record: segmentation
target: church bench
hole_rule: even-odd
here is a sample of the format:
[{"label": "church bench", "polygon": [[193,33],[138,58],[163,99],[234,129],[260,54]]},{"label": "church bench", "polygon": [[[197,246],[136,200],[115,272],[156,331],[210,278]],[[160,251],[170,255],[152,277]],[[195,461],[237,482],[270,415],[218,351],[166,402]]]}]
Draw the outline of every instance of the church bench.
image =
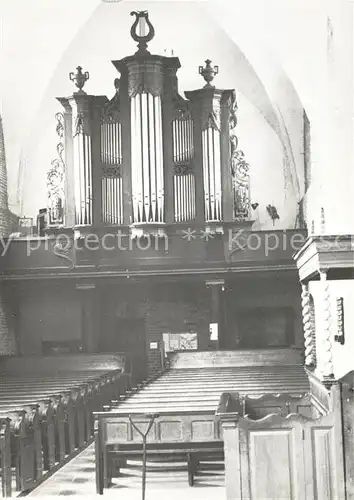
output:
[{"label": "church bench", "polygon": [[[38,460],[40,460],[41,454],[39,454],[38,443],[39,421],[37,412],[32,407],[29,411],[23,410],[10,410],[6,412],[0,411],[0,419],[9,418],[10,428],[10,440],[6,443],[9,448],[5,453],[10,454],[11,482],[12,480],[12,470],[15,474],[15,485],[16,491],[21,492],[26,491],[32,488],[42,473],[38,467]],[[3,471],[3,463],[2,465],[2,473]]]},{"label": "church bench", "polygon": [[[61,395],[65,392],[70,393],[74,403],[74,407],[75,417],[77,421],[77,434],[75,444],[69,446],[69,453],[74,448],[80,446],[93,436],[93,419],[92,412],[98,410],[113,397],[116,397],[123,393],[127,386],[126,379],[113,375],[114,389],[107,394],[102,395],[102,388],[106,382],[106,378],[100,378],[99,380],[83,383],[76,387],[71,382],[69,386],[60,382],[37,381],[35,384],[32,380],[25,388],[22,382],[13,383],[9,386],[4,387],[0,382],[1,400],[7,399],[10,403],[14,401],[14,397],[18,401],[29,398],[34,401],[39,398],[50,397],[53,395]],[[112,376],[108,378],[111,380]]]},{"label": "church bench", "polygon": [[[38,367],[33,358],[24,362],[25,369],[21,373],[22,363],[26,358],[15,358],[11,373],[9,367],[13,361],[10,357],[5,364],[0,359],[0,368],[8,367],[0,380],[0,414],[5,421],[9,417],[10,448],[6,445],[16,477],[16,490],[25,491],[32,488],[43,473],[62,461],[75,450],[90,439],[94,431],[93,411],[97,411],[113,397],[120,397],[131,385],[131,375],[116,366],[103,366],[107,370],[102,369],[102,360],[94,366],[89,360],[89,365],[76,367],[77,369],[64,372],[65,366],[58,357],[51,357],[49,366],[47,360]],[[7,470],[2,467],[4,475]]]},{"label": "church bench", "polygon": [[119,372],[107,374],[86,375],[76,376],[74,374],[63,377],[59,376],[54,377],[30,378],[23,379],[18,376],[0,381],[0,388],[1,392],[11,394],[13,390],[17,390],[20,387],[23,391],[30,390],[34,387],[42,388],[40,390],[48,390],[53,393],[57,391],[70,390],[80,385],[85,385],[89,388],[91,393],[90,400],[97,411],[103,404],[125,392],[130,386],[130,377]]},{"label": "church bench", "polygon": [[[86,430],[85,426],[88,418],[85,413],[84,402],[84,397],[79,389],[68,391],[62,390],[53,395],[53,391],[42,391],[38,389],[32,392],[30,390],[20,393],[13,391],[11,395],[0,393],[0,407],[4,410],[11,407],[19,409],[29,404],[44,403],[47,398],[56,397],[61,397],[64,416],[65,430],[67,443],[66,448],[66,454],[70,454],[74,449],[81,446],[87,440],[85,434]],[[56,426],[56,416],[54,411],[54,426]]]},{"label": "church bench", "polygon": [[71,354],[44,356],[12,356],[4,358],[0,360],[0,371],[3,373],[19,374],[51,374],[59,372],[88,372],[97,371],[106,373],[118,370],[125,373],[131,373],[129,356],[124,353],[96,354],[81,353],[83,354]]},{"label": "church bench", "polygon": [[[188,480],[190,485],[194,485],[194,476],[199,460],[204,456],[221,457],[223,446],[220,431],[220,426],[214,415],[215,409],[206,411],[190,408],[186,408],[173,411],[166,410],[157,416],[147,437],[147,452],[148,456],[158,455],[165,458],[180,456],[186,458],[188,469]],[[96,421],[95,451],[96,455],[96,489],[98,494],[103,494],[103,490],[108,487],[114,469],[113,463],[129,457],[142,457],[142,440],[140,436],[134,429],[129,418],[131,416],[140,429],[145,430],[149,423],[149,415],[143,414],[139,411],[126,413],[117,408],[95,413]]]},{"label": "church bench", "polygon": [[61,397],[52,396],[47,399],[40,399],[37,401],[27,397],[20,400],[17,397],[16,400],[5,401],[0,397],[0,411],[4,413],[18,411],[25,409],[27,405],[37,404],[40,418],[41,437],[42,441],[43,463],[43,470],[48,470],[54,466],[56,462],[62,461],[65,457],[65,409]]},{"label": "church bench", "polygon": [[12,477],[11,462],[10,421],[10,417],[0,417],[0,459],[1,481],[1,491],[3,497],[11,497],[12,491]]},{"label": "church bench", "polygon": [[35,473],[35,480],[41,477],[43,473],[43,456],[42,435],[41,416],[40,405],[32,402],[28,402],[20,405],[15,403],[6,404],[2,403],[0,397],[0,412],[3,414],[8,414],[16,412],[20,417],[22,421],[18,422],[17,425],[14,421],[14,435],[17,441],[17,452],[20,460],[24,458],[20,456],[25,452],[21,440],[25,439],[27,444],[24,446],[28,446],[29,440],[29,435],[33,436],[33,442],[31,445],[33,448],[36,472]]}]

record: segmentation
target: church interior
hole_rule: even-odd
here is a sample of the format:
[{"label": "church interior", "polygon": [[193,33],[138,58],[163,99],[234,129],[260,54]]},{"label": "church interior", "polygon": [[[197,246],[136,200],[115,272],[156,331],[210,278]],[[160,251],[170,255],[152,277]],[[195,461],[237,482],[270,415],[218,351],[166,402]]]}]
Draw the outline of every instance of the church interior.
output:
[{"label": "church interior", "polygon": [[[2,497],[121,494],[121,498],[155,497],[226,500],[267,499],[354,500],[354,312],[354,259],[352,201],[354,194],[354,8],[352,0],[286,0],[219,1],[177,2],[94,0],[53,3],[45,7],[35,0],[4,2],[0,18],[3,27],[0,124],[0,475]],[[24,29],[31,18],[33,37]],[[13,87],[26,74],[24,86]]]}]

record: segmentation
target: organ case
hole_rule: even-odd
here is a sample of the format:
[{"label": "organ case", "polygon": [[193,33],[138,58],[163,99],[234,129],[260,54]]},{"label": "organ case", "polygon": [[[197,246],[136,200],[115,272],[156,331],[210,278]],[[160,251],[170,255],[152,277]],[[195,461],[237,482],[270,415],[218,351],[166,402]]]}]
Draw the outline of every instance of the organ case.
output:
[{"label": "organ case", "polygon": [[248,165],[239,149],[235,131],[237,110],[235,90],[219,90],[211,84],[216,72],[209,59],[199,70],[206,82],[203,88],[185,93],[185,99],[179,94],[177,75],[180,64],[179,58],[149,54],[147,43],[155,34],[146,12],[138,14],[130,32],[140,48],[134,55],[112,62],[121,75],[115,81],[115,96],[110,100],[102,96],[89,95],[82,89],[89,73],[83,75],[80,66],[76,75],[70,77],[79,89],[72,97],[58,99],[64,106],[67,118],[64,122],[66,148],[62,180],[66,189],[48,190],[52,206],[63,206],[63,217],[49,217],[52,226],[69,225],[81,226],[102,225],[149,227],[177,223],[217,224],[250,219]]}]

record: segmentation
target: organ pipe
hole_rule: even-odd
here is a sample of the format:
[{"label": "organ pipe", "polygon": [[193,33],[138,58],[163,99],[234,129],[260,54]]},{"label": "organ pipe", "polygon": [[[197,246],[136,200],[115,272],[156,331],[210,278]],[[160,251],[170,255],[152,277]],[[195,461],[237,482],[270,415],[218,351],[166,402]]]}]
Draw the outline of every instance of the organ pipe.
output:
[{"label": "organ pipe", "polygon": [[188,112],[184,110],[179,110],[176,117],[172,123],[172,131],[173,161],[175,166],[174,181],[174,220],[177,222],[186,222],[195,220],[195,178],[191,166],[191,162],[194,156],[193,120]]},{"label": "organ pipe", "polygon": [[107,165],[116,165],[121,164],[123,160],[122,155],[122,127],[120,122],[110,117],[108,117],[101,120],[101,160],[102,164]]},{"label": "organ pipe", "polygon": [[102,219],[105,224],[119,225],[123,223],[123,194],[122,179],[119,177],[102,177]]},{"label": "organ pipe", "polygon": [[123,223],[123,188],[121,176],[120,166],[123,162],[122,147],[122,125],[118,118],[111,116],[104,116],[101,120],[101,160],[103,171],[101,186],[102,210],[102,221],[106,224],[119,225]]},{"label": "organ pipe", "polygon": [[205,198],[205,218],[207,222],[220,221],[222,216],[221,209],[222,198],[221,185],[221,164],[220,141],[220,132],[212,126],[210,124],[202,133],[203,167],[204,188]]},{"label": "organ pipe", "polygon": [[187,222],[195,220],[195,180],[194,173],[188,173],[174,174],[174,216],[175,222]]},{"label": "organ pipe", "polygon": [[190,116],[186,118],[180,118],[174,119],[172,123],[173,147],[173,160],[175,164],[178,164],[188,162],[193,158],[194,154],[193,122]]},{"label": "organ pipe", "polygon": [[75,126],[75,134],[73,141],[75,167],[75,175],[74,179],[75,187],[75,204],[76,224],[81,225],[85,225],[92,224],[92,170],[91,147],[91,141],[90,136],[86,133],[84,125],[84,117],[80,113],[75,116],[76,121]]},{"label": "organ pipe", "polygon": [[154,96],[146,91],[135,95],[131,100],[131,141],[132,177],[133,221],[137,223],[153,222],[155,223],[164,221],[164,189],[163,156],[162,117],[161,100],[160,96]]}]

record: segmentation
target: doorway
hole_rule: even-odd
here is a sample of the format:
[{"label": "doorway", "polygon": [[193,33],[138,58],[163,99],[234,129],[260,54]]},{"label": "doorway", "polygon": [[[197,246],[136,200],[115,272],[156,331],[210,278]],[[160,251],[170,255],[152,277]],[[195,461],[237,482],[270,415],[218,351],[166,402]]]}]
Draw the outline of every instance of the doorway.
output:
[{"label": "doorway", "polygon": [[129,354],[133,367],[134,377],[140,379],[146,375],[146,333],[145,320],[141,318],[123,318],[115,316],[110,323],[109,328],[106,322],[106,328],[102,329],[101,343],[101,351],[106,352],[123,352]]}]

